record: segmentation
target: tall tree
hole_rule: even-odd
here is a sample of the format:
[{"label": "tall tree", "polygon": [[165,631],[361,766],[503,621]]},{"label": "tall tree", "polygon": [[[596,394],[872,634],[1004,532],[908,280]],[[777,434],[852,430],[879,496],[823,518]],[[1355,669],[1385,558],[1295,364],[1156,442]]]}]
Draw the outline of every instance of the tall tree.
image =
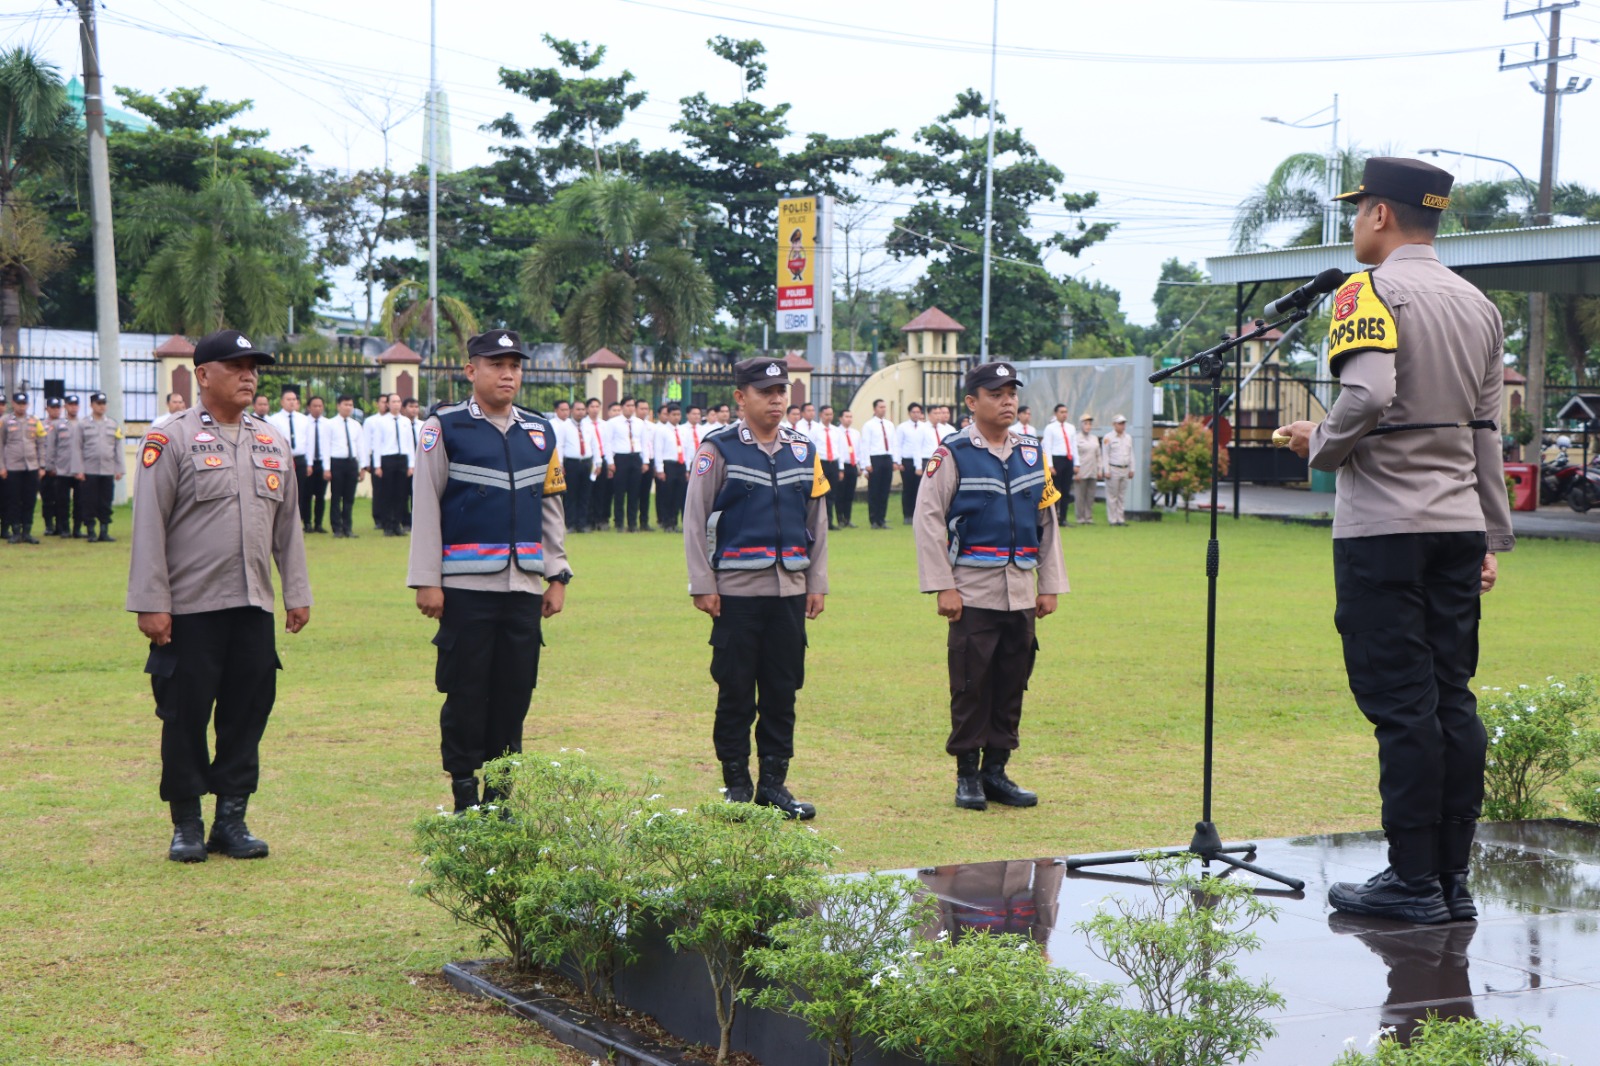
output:
[{"label": "tall tree", "polygon": [[115,90],[126,107],[150,120],[149,129],[133,130],[114,125],[107,141],[114,185],[128,191],[153,185],[169,185],[198,192],[208,178],[224,172],[240,175],[260,197],[298,196],[305,191],[307,147],[278,151],[263,146],[270,131],[233,125],[231,121],[254,107],[252,100],[230,101],[206,99],[206,87],[176,88],[160,96],[118,86]]},{"label": "tall tree", "polygon": [[769,105],[753,97],[765,87],[767,69],[762,42],[717,37],[707,43],[714,54],[740,69],[740,99],[714,103],[704,91],[681,100],[682,115],[672,128],[686,139],[685,150],[652,152],[643,162],[643,173],[654,185],[685,190],[691,201],[710,217],[697,242],[724,310],[736,323],[736,341],[746,342],[750,325],[774,318],[776,296],[777,202],[781,197],[820,194],[848,197],[845,180],[858,175],[861,162],[882,156],[893,129],[844,139],[811,132],[797,150],[785,151],[781,144],[791,136],[788,103]]},{"label": "tall tree", "polygon": [[[44,230],[38,212],[28,206],[18,187],[26,179],[44,181],[75,169],[82,155],[80,131],[58,70],[25,49],[18,48],[0,52],[0,355],[18,353],[25,294],[37,298],[39,280],[59,266],[66,250]],[[10,392],[12,365],[7,364],[6,392]]]},{"label": "tall tree", "polygon": [[1209,279],[1196,263],[1183,263],[1174,256],[1163,263],[1153,299],[1156,309],[1155,322],[1141,336],[1142,353],[1154,356],[1187,355],[1215,344],[1223,335],[1234,331],[1234,294],[1231,286],[1209,284]]},{"label": "tall tree", "polygon": [[554,205],[555,229],[526,254],[521,275],[524,293],[535,316],[549,313],[566,292],[559,332],[574,362],[602,347],[627,350],[641,330],[661,353],[674,356],[687,346],[695,329],[708,321],[714,308],[712,284],[689,246],[694,234],[694,217],[681,194],[655,192],[627,177],[588,176],[559,194]]},{"label": "tall tree", "polygon": [[[435,321],[433,305],[427,298],[427,288],[423,282],[408,278],[403,280],[387,293],[382,303],[380,324],[383,335],[393,342],[408,341],[411,347],[432,360],[435,356],[430,347]],[[446,341],[454,340],[450,354],[458,360],[464,356],[468,339],[480,331],[478,319],[464,302],[448,294],[441,294],[438,299],[438,321]]]},{"label": "tall tree", "polygon": [[[1269,231],[1280,225],[1293,224],[1299,226],[1286,246],[1304,246],[1322,243],[1322,220],[1329,200],[1327,184],[1327,157],[1316,153],[1298,153],[1288,157],[1279,164],[1265,183],[1259,186],[1239,205],[1233,226],[1234,245],[1237,251],[1251,251],[1261,246]],[[1341,152],[1337,161],[1341,191],[1355,188],[1359,184],[1366,158],[1374,153],[1352,148]],[[1352,216],[1348,209],[1339,208],[1339,241],[1349,241]]]},{"label": "tall tree", "polygon": [[[958,94],[954,108],[913,135],[920,150],[890,152],[878,179],[913,190],[918,202],[898,220],[889,249],[898,258],[925,258],[931,261],[915,292],[924,305],[937,305],[975,331],[981,319],[983,238],[984,234],[987,102],[975,89]],[[1054,341],[1068,289],[1043,266],[1042,255],[1051,248],[1076,256],[1111,233],[1114,223],[1077,221],[1071,232],[1057,231],[1040,240],[1031,236],[1033,210],[1045,205],[1058,205],[1070,218],[1097,205],[1098,194],[1061,192],[1062,171],[1042,158],[1035,146],[996,112],[990,351],[1020,356],[1035,353]],[[1097,325],[1106,316],[1094,314]]]}]

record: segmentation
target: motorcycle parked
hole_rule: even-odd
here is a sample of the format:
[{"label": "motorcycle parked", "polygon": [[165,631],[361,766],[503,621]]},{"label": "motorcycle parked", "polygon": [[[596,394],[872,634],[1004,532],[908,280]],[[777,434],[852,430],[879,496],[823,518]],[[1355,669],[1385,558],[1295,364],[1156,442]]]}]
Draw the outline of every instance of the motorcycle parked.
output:
[{"label": "motorcycle parked", "polygon": [[1557,456],[1541,463],[1540,496],[1541,504],[1565,501],[1573,511],[1581,514],[1600,504],[1600,454],[1586,467],[1571,462],[1568,455],[1571,444],[1570,438],[1563,436],[1553,442],[1558,451]]}]

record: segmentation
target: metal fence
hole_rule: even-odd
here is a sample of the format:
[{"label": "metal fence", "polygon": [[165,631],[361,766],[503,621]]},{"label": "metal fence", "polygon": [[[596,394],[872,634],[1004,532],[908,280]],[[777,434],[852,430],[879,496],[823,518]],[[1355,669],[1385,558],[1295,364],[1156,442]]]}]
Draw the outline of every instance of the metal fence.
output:
[{"label": "metal fence", "polygon": [[[48,398],[79,395],[87,413],[88,395],[102,388],[98,357],[90,355],[41,355],[0,356],[0,377],[30,394],[30,412],[40,417],[47,415],[46,405]],[[152,420],[160,408],[157,392],[157,364],[151,357],[125,357],[121,359],[121,384],[124,421],[141,422]]]}]

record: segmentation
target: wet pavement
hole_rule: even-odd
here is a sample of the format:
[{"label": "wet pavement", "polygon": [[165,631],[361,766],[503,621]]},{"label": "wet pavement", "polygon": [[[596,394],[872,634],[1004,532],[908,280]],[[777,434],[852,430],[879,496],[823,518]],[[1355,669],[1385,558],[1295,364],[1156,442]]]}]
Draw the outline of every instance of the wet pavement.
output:
[{"label": "wet pavement", "polygon": [[[1281,486],[1246,484],[1241,487],[1240,514],[1247,516],[1286,519],[1331,518],[1334,508],[1334,495]],[[1531,512],[1516,511],[1512,513],[1513,532],[1519,537],[1600,541],[1600,508],[1580,515],[1563,503],[1543,507]],[[1231,513],[1233,496],[1231,482],[1222,484],[1220,497],[1225,513]]]},{"label": "wet pavement", "polygon": [[[1394,1026],[1403,1038],[1430,1012],[1446,1017],[1480,1017],[1537,1025],[1546,1050],[1578,1063],[1600,1061],[1600,827],[1554,820],[1482,825],[1474,849],[1470,882],[1481,914],[1477,921],[1427,927],[1335,914],[1326,905],[1327,888],[1335,881],[1362,882],[1387,864],[1384,842],[1379,832],[1257,840],[1256,864],[1307,883],[1301,894],[1242,873],[1279,907],[1277,920],[1256,925],[1262,948],[1239,959],[1241,972],[1254,979],[1268,978],[1287,1004],[1269,1017],[1278,1034],[1252,1062],[1268,1066],[1327,1066],[1352,1039],[1362,1049],[1379,1027]],[[1054,963],[1102,980],[1123,976],[1091,953],[1077,929],[1109,895],[1149,901],[1137,864],[1068,871],[1055,858],[945,866],[910,871],[941,899],[945,924],[955,933],[966,927],[1027,934],[1043,944]]]}]

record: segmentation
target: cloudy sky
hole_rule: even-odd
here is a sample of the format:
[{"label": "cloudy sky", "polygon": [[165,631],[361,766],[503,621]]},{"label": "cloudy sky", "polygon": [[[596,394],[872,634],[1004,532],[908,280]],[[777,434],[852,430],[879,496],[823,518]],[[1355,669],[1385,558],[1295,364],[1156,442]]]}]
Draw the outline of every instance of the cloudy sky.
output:
[{"label": "cloudy sky", "polygon": [[[1065,189],[1100,193],[1092,219],[1115,221],[1118,231],[1076,263],[1061,255],[1050,266],[1118,287],[1131,319],[1147,322],[1160,262],[1171,256],[1198,262],[1229,250],[1228,227],[1237,205],[1289,152],[1328,150],[1330,129],[1300,130],[1261,122],[1262,115],[1319,122],[1338,93],[1341,142],[1401,155],[1436,146],[1510,160],[1537,182],[1542,98],[1528,83],[1543,70],[1498,72],[1502,48],[1509,62],[1529,58],[1547,30],[1543,17],[1503,18],[1502,0],[999,0],[998,106],[1066,175]],[[793,129],[845,135],[895,127],[905,143],[968,86],[988,91],[992,6],[987,0],[821,0],[785,5],[776,0],[533,0],[496,4],[456,1],[439,4],[440,79],[450,96],[454,164],[483,162],[496,138],[477,127],[508,110],[530,118],[535,110],[498,87],[497,69],[552,65],[541,33],[607,45],[606,71],[631,70],[650,99],[623,130],[648,148],[673,144],[678,99],[702,89],[718,100],[737,96],[736,71],[704,48],[713,35],[759,38],[769,47],[767,101],[790,101]],[[357,168],[382,164],[386,122],[393,166],[409,167],[422,157],[420,102],[428,80],[427,0],[104,0],[101,55],[108,82],[150,90],[204,84],[215,97],[256,101],[247,123],[271,129],[273,146],[308,144],[321,165]],[[0,46],[31,45],[72,75],[80,70],[75,22],[55,0],[13,0],[0,15]],[[1600,184],[1600,86],[1565,100],[1558,178]],[[1562,66],[1562,77],[1600,75],[1599,2],[1563,12],[1563,39],[1575,37],[1578,60]],[[868,238],[882,242],[905,192],[862,184],[863,195],[877,203]],[[1463,179],[1511,177],[1500,164],[1442,157]],[[1035,219],[1043,232],[1063,223],[1045,207]]]}]

